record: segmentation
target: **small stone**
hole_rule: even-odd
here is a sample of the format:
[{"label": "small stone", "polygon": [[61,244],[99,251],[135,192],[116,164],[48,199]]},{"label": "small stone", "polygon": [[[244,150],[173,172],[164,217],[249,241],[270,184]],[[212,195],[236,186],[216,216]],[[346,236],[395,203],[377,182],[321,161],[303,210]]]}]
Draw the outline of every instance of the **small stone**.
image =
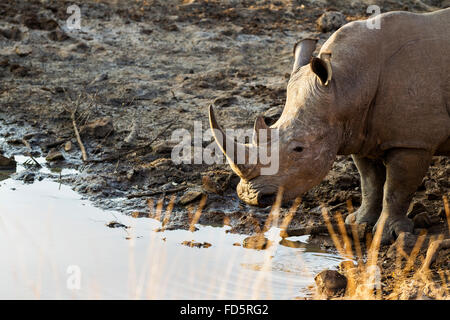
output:
[{"label": "small stone", "polygon": [[194,201],[200,198],[203,194],[204,193],[199,190],[193,189],[189,189],[191,190],[187,190],[180,199],[179,202],[181,205],[185,205]]},{"label": "small stone", "polygon": [[60,151],[54,150],[52,150],[47,154],[46,159],[46,160],[50,162],[52,161],[56,161],[63,160],[65,159],[63,155]]},{"label": "small stone", "polygon": [[128,170],[126,174],[128,180],[132,180],[132,178],[133,178],[135,174],[135,170],[133,168],[129,170]]},{"label": "small stone", "polygon": [[324,270],[317,275],[314,279],[316,283],[319,294],[323,295],[329,298],[344,295],[347,285],[347,278],[343,275],[337,271],[333,270]]},{"label": "small stone", "polygon": [[80,128],[81,133],[84,134],[98,138],[103,138],[110,134],[114,131],[113,122],[111,117],[106,117],[98,119],[97,119],[88,123]]},{"label": "small stone", "polygon": [[268,248],[271,244],[271,242],[261,234],[259,235],[251,236],[244,239],[242,245],[245,248],[250,249],[263,250]]},{"label": "small stone", "polygon": [[217,98],[213,101],[213,105],[219,108],[223,108],[228,107],[234,105],[238,102],[237,98],[232,96],[225,96],[223,97],[219,97]]},{"label": "small stone", "polygon": [[71,141],[67,141],[64,146],[64,151],[68,152],[72,150],[72,143]]},{"label": "small stone", "polygon": [[22,32],[17,27],[13,27],[9,29],[0,29],[0,35],[10,40],[17,41],[23,40],[22,39]]},{"label": "small stone", "polygon": [[0,169],[4,170],[8,170],[11,169],[11,170],[15,169],[17,164],[15,160],[14,161],[14,156],[13,156],[9,158],[5,157],[2,155],[0,155]]},{"label": "small stone", "polygon": [[58,27],[58,23],[55,20],[41,16],[40,16],[32,14],[24,18],[23,22],[28,28],[38,30],[44,30],[48,31],[56,29]]},{"label": "small stone", "polygon": [[425,206],[422,203],[418,202],[414,202],[416,203],[411,203],[407,213],[407,217],[411,219],[412,219],[418,214],[423,212],[427,212],[427,210]]},{"label": "small stone", "polygon": [[269,126],[273,124],[280,118],[283,108],[281,107],[276,106],[269,109],[263,113],[263,116],[266,123]]},{"label": "small stone", "polygon": [[338,29],[342,26],[347,23],[346,16],[342,13],[338,11],[328,11],[326,12],[320,16],[316,22],[318,30],[324,33],[337,30]]},{"label": "small stone", "polygon": [[22,145],[24,144],[23,141],[24,140],[13,138],[9,139],[6,142],[11,145]]},{"label": "small stone", "polygon": [[30,73],[30,68],[26,67],[27,66],[22,66],[18,64],[11,64],[9,67],[10,72],[17,76],[21,77],[25,77],[29,75]]},{"label": "small stone", "polygon": [[132,217],[135,218],[147,218],[149,217],[149,213],[147,212],[137,211],[133,211],[131,214]]}]

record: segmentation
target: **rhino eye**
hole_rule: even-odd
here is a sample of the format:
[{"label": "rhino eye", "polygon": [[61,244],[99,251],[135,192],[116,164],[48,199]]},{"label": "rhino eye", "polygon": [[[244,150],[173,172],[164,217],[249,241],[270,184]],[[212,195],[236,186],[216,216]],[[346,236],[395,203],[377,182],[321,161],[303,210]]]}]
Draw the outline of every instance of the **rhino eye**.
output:
[{"label": "rhino eye", "polygon": [[299,146],[295,147],[293,150],[296,152],[302,152],[303,151],[303,147]]}]

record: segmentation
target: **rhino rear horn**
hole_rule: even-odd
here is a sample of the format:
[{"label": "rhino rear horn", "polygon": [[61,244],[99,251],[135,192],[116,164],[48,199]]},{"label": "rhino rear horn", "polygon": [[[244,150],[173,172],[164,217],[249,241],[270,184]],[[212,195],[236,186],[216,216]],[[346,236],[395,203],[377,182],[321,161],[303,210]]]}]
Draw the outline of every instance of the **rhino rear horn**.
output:
[{"label": "rhino rear horn", "polygon": [[317,39],[308,38],[302,40],[294,45],[293,54],[294,52],[294,64],[292,73],[293,72],[294,72],[301,67],[309,63],[311,59],[312,54],[314,51],[316,47]]}]

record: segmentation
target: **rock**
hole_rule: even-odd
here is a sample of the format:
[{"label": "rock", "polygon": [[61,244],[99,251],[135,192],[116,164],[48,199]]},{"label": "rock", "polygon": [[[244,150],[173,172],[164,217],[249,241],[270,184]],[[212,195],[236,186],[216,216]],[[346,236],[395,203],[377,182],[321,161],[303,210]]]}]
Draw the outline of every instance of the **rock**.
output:
[{"label": "rock", "polygon": [[22,39],[22,32],[17,27],[13,27],[9,29],[0,29],[0,35],[10,40],[17,41],[23,40]]},{"label": "rock", "polygon": [[320,16],[316,22],[318,30],[324,33],[337,30],[338,29],[342,26],[347,23],[346,16],[342,13],[338,11],[328,11],[326,12]]},{"label": "rock", "polygon": [[319,294],[329,298],[338,296],[342,296],[345,292],[347,285],[347,278],[343,275],[337,271],[333,270],[324,270],[317,275],[314,279],[316,283]]},{"label": "rock", "polygon": [[133,211],[130,215],[134,218],[148,218],[149,216],[149,212],[135,211]]},{"label": "rock", "polygon": [[200,198],[203,194],[203,192],[197,189],[188,189],[179,200],[179,202],[181,205],[185,205],[194,201]]},{"label": "rock", "polygon": [[23,141],[24,140],[13,138],[9,139],[6,142],[11,145],[22,145],[24,144]]},{"label": "rock", "polygon": [[173,163],[171,159],[167,158],[159,158],[146,165],[146,167],[150,168],[167,167],[173,165]]},{"label": "rock", "polygon": [[430,200],[441,200],[441,196],[439,195],[437,190],[428,190],[426,191],[427,199]]},{"label": "rock", "polygon": [[31,70],[29,67],[18,65],[20,64],[12,64],[10,65],[9,66],[9,71],[15,75],[21,77],[25,77],[29,75]]},{"label": "rock", "polygon": [[223,108],[231,106],[237,103],[238,101],[236,97],[230,96],[226,96],[224,97],[220,97],[216,98],[213,102],[213,105],[219,108]]},{"label": "rock", "polygon": [[444,0],[443,2],[442,0],[441,7],[442,8],[446,8],[450,7],[450,0]]},{"label": "rock", "polygon": [[140,128],[139,119],[137,115],[134,120],[133,118],[133,122],[132,127],[130,132],[124,140],[124,143],[127,145],[132,145],[135,143],[139,136],[139,130]]},{"label": "rock", "polygon": [[209,192],[219,194],[223,194],[223,190],[220,184],[219,184],[210,177],[205,175],[205,176],[202,177],[202,188],[207,192]]},{"label": "rock", "polygon": [[260,235],[251,236],[244,239],[242,245],[245,248],[250,249],[263,250],[268,248],[272,243],[266,238],[262,234],[258,234]]},{"label": "rock", "polygon": [[88,135],[97,138],[103,138],[105,137],[114,131],[113,122],[111,117],[104,117],[106,118],[95,119],[97,120],[92,121],[85,125],[80,128],[80,132],[85,135]]},{"label": "rock", "polygon": [[111,228],[129,228],[129,227],[123,224],[116,221],[111,221],[105,225],[108,227]]},{"label": "rock", "polygon": [[72,145],[71,141],[67,141],[64,146],[64,151],[68,152],[72,150]]},{"label": "rock", "polygon": [[9,66],[9,59],[5,58],[1,60],[0,61],[0,67],[5,67]]},{"label": "rock", "polygon": [[46,160],[50,162],[52,161],[56,161],[63,160],[65,159],[62,153],[61,152],[54,149],[47,154],[46,159]]},{"label": "rock", "polygon": [[23,178],[23,182],[26,183],[33,183],[35,179],[35,174],[33,173],[27,173],[25,174],[24,174]]},{"label": "rock", "polygon": [[427,212],[422,212],[414,216],[413,220],[414,224],[414,228],[428,228],[433,225],[433,221],[430,218]]},{"label": "rock", "polygon": [[58,27],[58,23],[55,20],[41,16],[31,14],[33,15],[26,16],[23,22],[28,28],[38,30],[43,30],[48,31],[56,29]]},{"label": "rock", "polygon": [[128,170],[126,174],[126,176],[128,180],[132,180],[136,172],[133,168],[129,170]]},{"label": "rock", "polygon": [[11,170],[15,169],[17,164],[13,156],[9,158],[5,157],[2,155],[0,155],[0,169],[3,170]]},{"label": "rock", "polygon": [[407,215],[408,218],[412,219],[418,214],[423,212],[427,212],[427,210],[425,206],[422,203],[418,202],[414,202],[413,204],[412,202],[408,210]]},{"label": "rock", "polygon": [[62,29],[58,27],[57,29],[52,31],[48,34],[48,38],[53,41],[60,42],[70,39],[70,38]]}]

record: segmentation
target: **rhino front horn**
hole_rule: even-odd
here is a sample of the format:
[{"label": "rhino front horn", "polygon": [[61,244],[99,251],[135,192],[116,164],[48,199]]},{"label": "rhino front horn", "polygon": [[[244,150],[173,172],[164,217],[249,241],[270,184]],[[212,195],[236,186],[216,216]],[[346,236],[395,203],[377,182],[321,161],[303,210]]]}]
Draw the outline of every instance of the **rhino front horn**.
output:
[{"label": "rhino front horn", "polygon": [[256,163],[250,163],[250,155],[257,154],[256,146],[248,144],[237,143],[233,137],[227,136],[216,120],[213,107],[210,104],[209,109],[209,120],[214,138],[219,147],[226,157],[229,164],[233,171],[239,176],[244,179],[251,179],[256,171],[257,167],[258,167]]}]

